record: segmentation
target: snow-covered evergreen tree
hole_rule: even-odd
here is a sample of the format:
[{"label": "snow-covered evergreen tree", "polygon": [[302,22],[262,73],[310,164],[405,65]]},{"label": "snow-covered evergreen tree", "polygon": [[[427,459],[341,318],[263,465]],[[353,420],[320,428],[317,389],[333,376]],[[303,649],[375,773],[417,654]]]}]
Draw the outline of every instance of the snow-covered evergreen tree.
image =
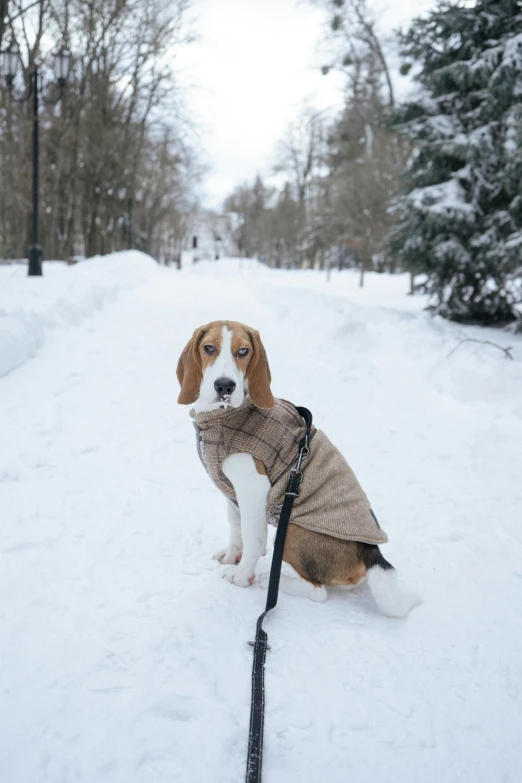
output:
[{"label": "snow-covered evergreen tree", "polygon": [[437,312],[456,321],[472,321],[487,324],[507,322],[519,318],[522,289],[522,8],[515,0],[478,0],[473,7],[462,2],[443,2],[426,18],[415,20],[409,32],[401,37],[403,55],[420,68],[417,78],[422,89],[419,99],[403,104],[395,114],[392,122],[414,142],[414,151],[406,173],[408,192],[398,203],[399,224],[390,237],[390,249],[403,268],[428,275],[427,287]]}]

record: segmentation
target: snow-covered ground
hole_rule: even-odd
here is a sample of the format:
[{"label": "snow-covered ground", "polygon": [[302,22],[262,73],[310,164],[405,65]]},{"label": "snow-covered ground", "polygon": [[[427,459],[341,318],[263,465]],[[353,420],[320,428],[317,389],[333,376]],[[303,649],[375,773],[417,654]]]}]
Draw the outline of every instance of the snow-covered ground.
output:
[{"label": "snow-covered ground", "polygon": [[[195,326],[215,318],[240,319],[260,329],[269,355],[275,393],[306,406],[351,462],[391,540],[384,554],[424,596],[424,603],[402,622],[378,615],[365,585],[351,592],[332,591],[324,605],[284,596],[266,624],[272,649],[267,659],[267,706],[264,776],[265,783],[419,783],[520,783],[522,774],[522,338],[495,332],[460,328],[422,313],[422,300],[405,297],[407,278],[369,275],[361,292],[355,273],[334,273],[329,284],[319,273],[275,272],[248,261],[205,264],[181,272],[160,268],[144,257],[122,255],[68,268],[47,266],[43,280],[28,280],[11,268],[0,270],[0,364],[10,372],[0,379],[0,780],[9,783],[229,783],[243,780],[250,694],[251,639],[265,596],[257,584],[246,590],[226,584],[210,555],[227,540],[226,507],[199,464],[188,410],[177,405],[176,359]],[[466,343],[448,358],[461,332],[513,346],[513,362],[492,347]],[[9,330],[1,327],[4,311],[21,314],[15,363]],[[92,297],[114,288],[127,289],[99,313]]]},{"label": "snow-covered ground", "polygon": [[26,264],[0,267],[0,377],[22,364],[34,355],[44,344],[49,331],[79,324],[86,318],[102,308],[107,301],[114,301],[121,291],[128,290],[146,279],[154,262],[148,257],[136,250],[93,259],[68,268],[58,263],[45,263],[45,279],[43,283],[39,278],[28,278]]}]

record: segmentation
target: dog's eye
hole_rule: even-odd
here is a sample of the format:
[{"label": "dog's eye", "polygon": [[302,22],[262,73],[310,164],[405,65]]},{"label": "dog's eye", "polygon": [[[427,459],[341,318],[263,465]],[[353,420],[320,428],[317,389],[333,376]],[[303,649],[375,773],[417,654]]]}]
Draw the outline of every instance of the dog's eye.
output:
[{"label": "dog's eye", "polygon": [[203,349],[207,354],[212,355],[216,353],[216,348],[212,345],[208,344],[203,346]]},{"label": "dog's eye", "polygon": [[241,348],[237,351],[237,355],[239,358],[243,358],[247,356],[249,352],[249,349],[244,347],[245,348]]}]

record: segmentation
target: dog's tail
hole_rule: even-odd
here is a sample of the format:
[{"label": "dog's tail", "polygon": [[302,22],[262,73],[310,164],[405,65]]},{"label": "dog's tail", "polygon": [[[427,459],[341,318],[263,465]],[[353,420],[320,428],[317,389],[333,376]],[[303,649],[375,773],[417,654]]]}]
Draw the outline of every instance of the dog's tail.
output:
[{"label": "dog's tail", "polygon": [[377,546],[373,547],[369,557],[365,557],[367,568],[367,578],[371,593],[380,611],[385,615],[398,618],[406,616],[414,607],[421,603],[421,597],[409,590],[400,582],[396,570],[384,557]]}]

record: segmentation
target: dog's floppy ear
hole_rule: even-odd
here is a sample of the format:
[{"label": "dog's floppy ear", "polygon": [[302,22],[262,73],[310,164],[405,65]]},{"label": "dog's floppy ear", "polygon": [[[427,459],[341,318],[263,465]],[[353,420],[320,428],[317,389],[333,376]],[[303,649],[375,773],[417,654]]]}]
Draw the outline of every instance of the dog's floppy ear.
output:
[{"label": "dog's floppy ear", "polygon": [[177,367],[177,377],[181,387],[178,399],[178,404],[190,404],[196,401],[198,397],[202,376],[201,362],[199,354],[199,343],[206,327],[201,327],[196,329],[192,337],[183,350],[179,359]]},{"label": "dog's floppy ear", "polygon": [[256,406],[262,408],[270,408],[274,406],[274,399],[270,388],[271,378],[270,370],[265,350],[258,331],[254,329],[249,329],[249,334],[252,341],[253,349],[253,355],[247,372],[248,382],[248,388],[251,399]]}]

